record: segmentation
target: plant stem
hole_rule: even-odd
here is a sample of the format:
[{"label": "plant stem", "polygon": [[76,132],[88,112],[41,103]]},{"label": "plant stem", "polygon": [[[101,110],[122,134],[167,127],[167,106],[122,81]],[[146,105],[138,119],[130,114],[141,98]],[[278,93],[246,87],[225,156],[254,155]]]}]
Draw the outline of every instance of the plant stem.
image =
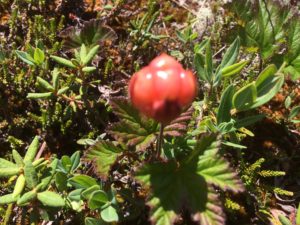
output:
[{"label": "plant stem", "polygon": [[10,218],[12,211],[13,204],[11,204],[13,203],[9,204],[6,210],[5,216],[4,220],[3,225],[8,225],[9,223]]},{"label": "plant stem", "polygon": [[160,130],[157,141],[156,152],[156,156],[157,160],[159,158],[161,154],[161,150],[163,139],[163,135],[164,125],[162,124],[160,124]]}]

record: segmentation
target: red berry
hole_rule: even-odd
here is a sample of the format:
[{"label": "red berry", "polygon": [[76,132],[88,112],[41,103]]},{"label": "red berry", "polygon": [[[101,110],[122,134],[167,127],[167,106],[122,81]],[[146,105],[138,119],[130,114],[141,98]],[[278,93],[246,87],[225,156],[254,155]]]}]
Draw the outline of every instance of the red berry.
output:
[{"label": "red berry", "polygon": [[135,107],[144,114],[164,124],[168,123],[177,117],[181,113],[182,109],[191,104],[196,95],[197,89],[197,83],[195,78],[191,71],[185,70],[182,68],[181,64],[172,57],[166,54],[162,54],[151,61],[150,64],[134,74],[131,79],[129,85],[129,94],[132,102]]}]

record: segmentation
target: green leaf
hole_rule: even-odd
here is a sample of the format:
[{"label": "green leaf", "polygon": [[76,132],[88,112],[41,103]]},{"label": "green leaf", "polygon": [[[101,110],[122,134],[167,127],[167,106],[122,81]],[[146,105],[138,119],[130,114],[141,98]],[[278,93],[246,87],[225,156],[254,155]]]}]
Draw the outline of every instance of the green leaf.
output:
[{"label": "green leaf", "polygon": [[199,157],[197,164],[197,174],[202,175],[207,182],[216,186],[217,186],[223,190],[230,190],[236,192],[243,191],[243,186],[241,181],[237,178],[237,174],[230,167],[228,162],[217,153],[218,152],[219,142],[212,139],[209,137],[203,139],[195,149],[201,152],[205,153]]},{"label": "green leaf", "polygon": [[100,46],[98,45],[95,46],[90,50],[89,51],[86,56],[86,58],[85,56],[82,60],[82,65],[85,65],[89,63],[94,58],[98,51]]},{"label": "green leaf", "polygon": [[103,191],[101,190],[97,190],[92,193],[89,199],[88,205],[91,210],[99,209],[100,208],[104,205],[109,201],[108,198],[107,194]]},{"label": "green leaf", "polygon": [[58,194],[54,192],[50,191],[45,191],[37,194],[37,199],[44,205],[50,207],[61,207],[65,206],[65,200]]},{"label": "green leaf", "polygon": [[81,62],[87,55],[87,49],[84,43],[81,45],[80,52],[80,56]]},{"label": "green leaf", "polygon": [[53,178],[55,174],[58,163],[58,159],[55,159],[51,162],[50,167],[47,168],[46,171],[43,172],[43,176],[42,176],[40,184],[38,184],[37,188],[39,191],[43,191],[47,189]]},{"label": "green leaf", "polygon": [[193,220],[205,224],[213,224],[220,225],[225,224],[224,217],[220,203],[213,189],[210,185],[212,184],[217,186],[224,190],[241,191],[243,190],[242,182],[237,178],[236,174],[229,166],[228,162],[217,154],[219,143],[214,135],[203,137],[198,143],[193,152],[187,158],[180,162],[171,161],[167,162],[159,162],[145,165],[140,168],[135,175],[136,179],[144,184],[147,188],[151,187],[151,194],[147,204],[151,207],[151,219],[155,224],[166,225],[173,224],[178,217],[181,210],[184,206],[189,206],[188,208],[192,214]]},{"label": "green leaf", "polygon": [[106,225],[108,224],[103,221],[104,220],[88,217],[86,217],[85,220],[85,225]]},{"label": "green leaf", "polygon": [[54,91],[54,87],[49,83],[47,81],[40,77],[37,77],[37,83],[43,88],[48,91]]},{"label": "green leaf", "polygon": [[68,182],[73,186],[77,188],[88,188],[92,186],[97,185],[97,183],[96,179],[93,178],[89,176],[85,175],[81,174],[83,175],[77,175],[69,179]]},{"label": "green leaf", "polygon": [[57,68],[54,68],[53,72],[52,70],[52,82],[54,90],[58,90],[59,80],[59,75],[60,73],[58,69]]},{"label": "green leaf", "polygon": [[95,145],[91,146],[87,151],[84,156],[84,160],[88,162],[92,162],[94,169],[94,170],[101,178],[106,179],[106,176],[107,177],[111,167],[115,162],[122,152],[122,149],[119,148],[115,146],[112,142],[106,141],[98,141]]},{"label": "green leaf", "polygon": [[198,77],[203,81],[207,81],[205,82],[210,83],[211,80],[210,79],[207,74],[207,73],[205,69],[205,57],[200,53],[196,53],[194,59],[194,63],[197,73]]},{"label": "green leaf", "polygon": [[234,64],[226,67],[221,70],[221,73],[222,77],[229,77],[240,73],[244,67],[248,64],[248,61],[242,61],[238,63],[236,63]]},{"label": "green leaf", "polygon": [[[21,156],[16,150],[13,150],[12,153],[13,158],[17,165],[18,166],[24,166],[23,158]],[[1,158],[0,160],[0,168],[2,164],[1,162]]]},{"label": "green leaf", "polygon": [[225,90],[222,95],[221,98],[219,107],[217,113],[217,123],[219,124],[223,122],[229,122],[231,118],[231,116],[230,112],[232,108],[232,99],[235,89],[233,85],[229,85]]},{"label": "green leaf", "polygon": [[93,192],[100,190],[100,186],[99,185],[96,185],[92,186],[88,188],[81,193],[82,197],[87,200],[90,199],[91,196]]},{"label": "green leaf", "polygon": [[76,151],[76,152],[72,154],[71,159],[71,164],[72,162],[71,170],[69,171],[74,172],[80,165],[80,151]]},{"label": "green leaf", "polygon": [[232,142],[226,141],[222,141],[222,145],[223,144],[230,147],[241,149],[247,149],[247,147],[242,145],[237,144]]},{"label": "green leaf", "polygon": [[69,91],[69,87],[64,87],[60,89],[59,89],[57,93],[57,95],[61,95],[64,94],[68,89]]},{"label": "green leaf", "polygon": [[205,57],[205,65],[207,77],[208,77],[210,81],[209,83],[213,82],[212,81],[213,73],[213,64],[212,53],[211,44],[210,40],[209,40],[206,46]]},{"label": "green leaf", "polygon": [[280,222],[281,222],[282,225],[292,225],[292,224],[289,219],[282,215],[279,215],[278,217]]},{"label": "green leaf", "polygon": [[41,49],[37,48],[35,48],[34,55],[34,60],[37,65],[39,65],[43,63],[45,59],[45,55],[43,51]]},{"label": "green leaf", "polygon": [[119,219],[119,217],[115,208],[111,206],[108,206],[108,207],[101,211],[101,217],[104,221],[109,222],[117,222]]},{"label": "green leaf", "polygon": [[282,86],[284,82],[284,78],[283,74],[278,74],[278,75],[271,73],[274,72],[274,69],[267,69],[271,67],[269,67],[261,73],[255,83],[257,91],[257,98],[255,102],[251,107],[251,108],[255,108],[262,105],[266,103],[270,100],[278,93]]},{"label": "green leaf", "polygon": [[245,86],[238,91],[233,95],[232,101],[233,105],[238,111],[242,111],[250,109],[254,103],[257,97],[257,93],[255,83],[253,82]]},{"label": "green leaf", "polygon": [[92,72],[96,70],[96,67],[92,66],[87,66],[89,67],[84,67],[83,66],[82,71],[88,73]]},{"label": "green leaf", "polygon": [[299,202],[298,207],[296,214],[296,223],[297,225],[300,224],[300,204]]},{"label": "green leaf", "polygon": [[21,60],[30,65],[34,66],[35,65],[35,61],[28,53],[21,51],[17,50],[15,51],[17,55]]},{"label": "green leaf", "polygon": [[66,155],[64,155],[63,157],[62,155],[61,161],[60,159],[61,164],[66,172],[69,173],[71,169],[72,165],[72,163],[70,157]]},{"label": "green leaf", "polygon": [[20,206],[24,205],[30,202],[36,198],[37,197],[37,193],[36,190],[32,190],[28,192],[27,192],[24,194],[17,200],[17,204]]},{"label": "green leaf", "polygon": [[136,146],[137,150],[143,150],[147,148],[152,143],[156,140],[156,134],[158,130],[158,123],[153,120],[147,118],[140,115],[138,111],[131,105],[128,102],[125,98],[113,98],[110,102],[114,113],[120,118],[120,122],[115,123],[110,127],[109,132],[115,139],[126,144],[130,146]]},{"label": "green leaf", "polygon": [[64,47],[68,49],[75,49],[81,47],[83,43],[88,47],[94,46],[96,44],[100,44],[104,41],[108,40],[112,41],[116,39],[117,37],[116,33],[109,27],[104,25],[103,26],[103,21],[100,19],[94,19],[83,23],[83,26],[77,27],[79,26],[75,26],[69,27],[61,32],[60,35],[64,40]]},{"label": "green leaf", "polygon": [[272,81],[277,70],[276,66],[274,64],[270,64],[272,65],[267,66],[260,74],[255,82],[258,94],[258,96],[264,95],[265,94],[269,92],[269,86]]},{"label": "green leaf", "polygon": [[235,127],[238,129],[244,127],[246,127],[255,123],[263,119],[264,117],[265,119],[265,115],[261,114],[259,115],[255,115],[243,118],[243,119],[236,120]]},{"label": "green leaf", "polygon": [[[298,57],[297,59],[297,63],[296,65],[292,65],[288,66],[283,69],[284,74],[288,74],[291,78],[294,81],[298,79],[299,79],[300,75],[300,65],[298,63]],[[292,64],[294,62],[293,60]]]},{"label": "green leaf", "polygon": [[296,106],[292,108],[290,112],[288,117],[290,118],[288,119],[291,119],[299,115],[300,111],[300,106]]},{"label": "green leaf", "polygon": [[24,174],[26,182],[26,185],[31,189],[35,188],[37,186],[38,182],[38,178],[37,173],[34,167],[31,162],[25,162],[24,170]]},{"label": "green leaf", "polygon": [[66,174],[61,172],[57,172],[55,175],[55,182],[56,186],[60,192],[61,191],[67,190],[67,184],[68,178]]},{"label": "green leaf", "polygon": [[12,192],[12,197],[15,198],[19,196],[23,191],[24,190],[26,181],[25,180],[25,176],[22,174],[21,173],[17,179],[14,189],[13,194]]},{"label": "green leaf", "polygon": [[34,159],[38,150],[39,144],[39,138],[40,137],[36,136],[35,137],[28,148],[27,152],[26,153],[24,158],[24,162],[33,162]]},{"label": "green leaf", "polygon": [[21,168],[15,167],[3,168],[5,167],[0,167],[0,178],[3,177],[10,177],[16,175],[17,175],[21,172]]},{"label": "green leaf", "polygon": [[32,99],[47,99],[53,96],[53,93],[51,92],[47,92],[45,93],[29,93],[27,94],[27,98]]},{"label": "green leaf", "polygon": [[51,58],[55,61],[62,65],[66,66],[70,68],[77,68],[72,62],[72,61],[65,59],[61,57],[55,56],[50,56],[50,58]]},{"label": "green leaf", "polygon": [[229,47],[225,53],[223,57],[220,65],[220,69],[222,69],[226,67],[230,66],[236,62],[239,53],[240,45],[240,39],[238,36],[234,41]]},{"label": "green leaf", "polygon": [[81,194],[84,189],[85,188],[79,188],[81,189],[76,189],[70,192],[68,196],[68,198],[72,201],[81,201]]},{"label": "green leaf", "polygon": [[15,164],[14,163],[2,158],[0,158],[0,169],[5,168],[18,168],[20,167]]},{"label": "green leaf", "polygon": [[17,198],[15,198],[14,199],[13,194],[9,194],[1,196],[0,197],[0,205],[4,205],[16,202],[17,200]]},{"label": "green leaf", "polygon": [[291,62],[300,55],[300,24],[298,15],[295,15],[289,19],[289,24],[287,27],[287,33],[286,31],[287,39],[287,46],[288,52],[285,56],[285,61],[290,62]]}]

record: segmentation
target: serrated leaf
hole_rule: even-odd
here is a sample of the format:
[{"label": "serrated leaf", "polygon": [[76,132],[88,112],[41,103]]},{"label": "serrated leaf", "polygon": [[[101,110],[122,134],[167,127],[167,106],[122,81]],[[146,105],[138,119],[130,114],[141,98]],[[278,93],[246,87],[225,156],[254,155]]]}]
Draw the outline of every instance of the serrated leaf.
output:
[{"label": "serrated leaf", "polygon": [[66,59],[61,57],[51,55],[50,58],[51,58],[55,61],[62,65],[66,66],[70,68],[76,68],[76,67],[72,62],[72,61]]},{"label": "serrated leaf", "polygon": [[27,162],[33,162],[34,159],[38,150],[39,142],[39,138],[40,137],[36,136],[35,137],[29,146],[24,158],[24,163]]},{"label": "serrated leaf", "polygon": [[109,132],[115,139],[125,143],[130,146],[135,146],[139,150],[144,150],[152,143],[156,140],[156,133],[158,129],[158,123],[153,120],[145,118],[146,117],[141,116],[137,110],[131,106],[125,98],[114,98],[110,102],[114,112],[119,118],[120,122],[115,123],[109,128]]},{"label": "serrated leaf", "polygon": [[61,207],[65,206],[65,200],[58,194],[54,192],[50,191],[45,191],[37,194],[37,199],[44,205],[50,207]]},{"label": "serrated leaf", "polygon": [[103,21],[100,19],[95,19],[84,22],[82,27],[74,26],[69,27],[64,30],[59,34],[64,40],[64,47],[68,49],[78,48],[79,47],[83,44],[88,47],[95,46],[93,45],[98,44],[100,45],[105,41],[109,40],[112,41],[116,39],[117,37],[116,33],[109,27],[103,24]]},{"label": "serrated leaf", "polygon": [[15,51],[17,55],[21,60],[30,65],[34,66],[35,64],[35,60],[26,52],[21,51],[17,50]]},{"label": "serrated leaf", "polygon": [[[147,164],[140,168],[135,175],[136,179],[144,184],[147,188],[151,187],[151,193],[150,198],[147,204],[151,206],[151,219],[153,223],[161,225],[172,225],[178,217],[182,207],[186,207],[191,212],[193,220],[199,222],[203,222],[200,224],[212,224],[221,225],[225,223],[223,212],[216,195],[210,185],[213,184],[225,190],[241,191],[243,188],[232,169],[230,169],[229,164],[217,154],[219,144],[214,135],[205,137],[198,142],[193,152],[185,159],[181,162],[170,161]],[[210,170],[211,165],[217,172]],[[214,173],[212,175],[217,177],[211,177],[208,173]],[[206,160],[210,161],[209,166]]]},{"label": "serrated leaf", "polygon": [[234,92],[235,89],[233,85],[229,85],[225,90],[222,95],[221,97],[220,104],[218,108],[217,115],[217,123],[219,124],[223,122],[229,122],[231,118],[231,114],[230,113],[232,106],[232,99]]},{"label": "serrated leaf", "polygon": [[286,31],[287,39],[287,46],[288,52],[285,56],[285,60],[288,62],[292,62],[300,53],[300,26],[299,17],[298,15],[294,15],[289,21],[289,26],[287,26],[287,33]]},{"label": "serrated leaf", "polygon": [[244,190],[242,183],[238,178],[236,173],[230,167],[229,163],[223,158],[218,154],[217,154],[220,143],[221,142],[216,140],[212,135],[208,137],[204,137],[195,147],[195,151],[199,151],[204,153],[199,157],[197,164],[197,173],[205,178],[205,181],[216,186],[217,186],[223,190],[230,190],[234,192],[239,192]]},{"label": "serrated leaf", "polygon": [[254,82],[251,83],[243,87],[234,94],[232,99],[232,103],[235,108],[239,111],[241,111],[250,109],[256,100],[257,96],[257,92],[256,87]]},{"label": "serrated leaf", "polygon": [[84,156],[84,160],[90,162],[92,161],[93,166],[95,171],[100,177],[104,179],[107,177],[111,167],[115,162],[118,156],[122,153],[122,149],[121,149],[116,146],[111,142],[107,141],[99,141],[94,145],[89,148],[86,152]]}]

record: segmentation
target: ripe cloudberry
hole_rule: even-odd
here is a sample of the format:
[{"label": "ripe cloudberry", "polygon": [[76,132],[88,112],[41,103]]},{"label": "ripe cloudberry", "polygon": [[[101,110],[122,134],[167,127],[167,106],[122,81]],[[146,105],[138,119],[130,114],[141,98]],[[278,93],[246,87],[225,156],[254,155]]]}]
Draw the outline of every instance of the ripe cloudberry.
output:
[{"label": "ripe cloudberry", "polygon": [[197,83],[195,78],[191,71],[183,69],[182,65],[172,57],[166,54],[162,54],[150,62],[150,64],[134,74],[131,79],[129,85],[129,95],[134,106],[141,112],[147,116],[152,118],[164,124],[168,123],[177,117],[181,113],[182,109],[191,104],[196,95],[197,89]]}]

